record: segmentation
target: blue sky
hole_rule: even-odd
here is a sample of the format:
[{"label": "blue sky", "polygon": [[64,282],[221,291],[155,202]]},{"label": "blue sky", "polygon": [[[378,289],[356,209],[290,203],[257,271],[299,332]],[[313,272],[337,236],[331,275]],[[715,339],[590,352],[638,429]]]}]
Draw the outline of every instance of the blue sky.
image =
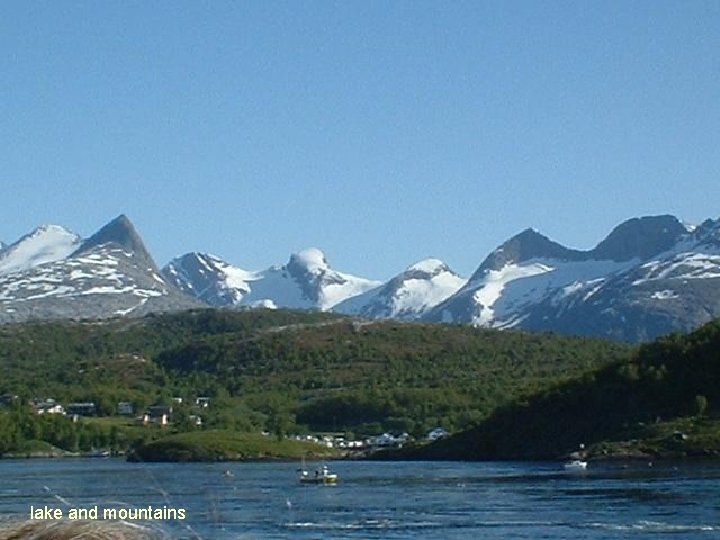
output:
[{"label": "blue sky", "polygon": [[618,223],[633,216],[670,213],[693,223],[720,216],[720,1],[632,1],[308,2],[130,1],[115,2],[3,2],[0,8],[0,239],[11,243],[42,223],[61,224],[86,237],[122,212],[130,217],[160,266],[188,251],[207,251],[253,271],[286,261],[290,253],[312,245],[323,249],[334,269],[385,280],[425,256],[440,257],[462,274],[469,275],[492,249],[523,228],[534,227],[561,244],[591,249]]}]

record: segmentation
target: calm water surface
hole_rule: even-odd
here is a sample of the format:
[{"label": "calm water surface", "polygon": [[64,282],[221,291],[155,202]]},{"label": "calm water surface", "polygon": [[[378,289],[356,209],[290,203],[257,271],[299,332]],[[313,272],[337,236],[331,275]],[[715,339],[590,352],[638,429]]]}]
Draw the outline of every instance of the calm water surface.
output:
[{"label": "calm water surface", "polygon": [[[720,538],[720,463],[634,464],[629,466],[591,463],[586,473],[565,473],[557,463],[373,462],[333,462],[331,468],[342,477],[337,486],[309,486],[296,483],[296,463],[166,464],[134,464],[116,459],[64,459],[60,460],[0,460],[0,519],[29,516],[30,506],[50,505],[68,510],[73,507],[130,508],[153,506],[185,509],[188,518],[183,521],[159,521],[152,524],[170,538],[233,539],[329,538],[398,539],[433,538],[442,539],[649,539],[658,538],[697,539]],[[223,474],[228,468],[234,476]]]}]

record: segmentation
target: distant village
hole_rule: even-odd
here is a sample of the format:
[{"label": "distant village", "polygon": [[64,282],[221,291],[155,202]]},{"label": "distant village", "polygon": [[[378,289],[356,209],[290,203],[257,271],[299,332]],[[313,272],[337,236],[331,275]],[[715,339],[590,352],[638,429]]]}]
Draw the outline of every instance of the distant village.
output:
[{"label": "distant village", "polygon": [[[346,437],[335,435],[290,435],[288,438],[300,441],[305,441],[317,443],[329,448],[341,449],[350,451],[359,450],[390,448],[402,448],[414,439],[406,432],[398,434],[394,434],[387,432],[382,434],[369,437],[364,439],[346,440]],[[449,432],[441,427],[437,427],[427,433],[425,437],[428,441],[434,441],[449,436]],[[269,435],[266,431],[264,434]]]},{"label": "distant village", "polygon": [[[135,426],[169,426],[173,422],[186,421],[187,425],[199,428],[203,425],[202,415],[195,413],[208,408],[211,402],[210,397],[200,396],[187,400],[181,397],[172,397],[169,405],[152,405],[145,408],[141,414],[137,415],[133,403],[125,401],[117,403],[116,410],[117,416],[134,417]],[[414,439],[406,432],[394,434],[386,432],[364,438],[348,440],[345,436],[334,434],[289,434],[287,438],[299,441],[316,443],[328,448],[355,451],[389,448],[402,448]],[[28,403],[36,415],[63,415],[71,418],[73,422],[78,422],[81,417],[97,416],[98,411],[95,402],[78,402],[63,404],[52,398],[34,398]],[[435,427],[424,436],[427,441],[434,441],[449,436],[449,432],[441,427]],[[192,413],[183,418],[178,418],[174,406],[189,405]],[[2,395],[0,399],[0,406],[7,406],[19,399],[17,395]],[[269,436],[266,430],[263,434]]]},{"label": "distant village", "polygon": [[[98,411],[95,402],[78,402],[62,404],[53,398],[33,398],[29,403],[34,413],[40,415],[47,414],[69,416],[75,422],[79,421],[80,417],[96,416]],[[166,426],[170,424],[174,410],[174,405],[182,405],[184,402],[183,398],[175,397],[171,399],[171,405],[153,405],[146,408],[141,415],[135,416],[134,420],[137,425],[153,425]],[[118,416],[131,417],[135,415],[135,408],[132,402],[117,402],[116,411]],[[193,409],[206,409],[210,403],[210,397],[196,397],[189,403]],[[186,419],[193,425],[202,427],[202,417],[198,414],[189,414]],[[9,404],[20,398],[13,395],[0,396],[0,406]]]}]

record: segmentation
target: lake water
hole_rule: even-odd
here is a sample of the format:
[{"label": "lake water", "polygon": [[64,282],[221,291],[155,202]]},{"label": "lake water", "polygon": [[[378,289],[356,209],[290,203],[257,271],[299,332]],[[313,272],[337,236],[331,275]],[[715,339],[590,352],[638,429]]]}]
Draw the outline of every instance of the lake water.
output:
[{"label": "lake water", "polygon": [[[162,520],[148,522],[171,538],[233,539],[330,538],[385,539],[583,539],[651,538],[698,539],[720,538],[720,463],[636,464],[590,464],[587,473],[565,473],[558,463],[434,462],[334,462],[329,465],[341,478],[337,486],[300,485],[296,479],[297,463],[133,464],[117,459],[62,459],[54,460],[0,460],[0,519],[29,516],[30,506],[54,506],[66,512],[75,507],[133,508],[142,507],[185,509],[185,521]],[[223,474],[227,468],[234,476]]]}]

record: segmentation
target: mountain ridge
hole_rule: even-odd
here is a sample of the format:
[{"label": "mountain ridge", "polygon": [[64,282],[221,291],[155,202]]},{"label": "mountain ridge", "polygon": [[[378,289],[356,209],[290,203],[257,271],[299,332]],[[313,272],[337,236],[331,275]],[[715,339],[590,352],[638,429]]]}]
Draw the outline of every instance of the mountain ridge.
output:
[{"label": "mountain ridge", "polygon": [[33,318],[73,316],[103,317],[129,315],[200,306],[240,308],[279,307],[327,311],[368,318],[392,318],[600,336],[640,342],[674,330],[689,330],[720,315],[720,220],[709,219],[694,228],[669,215],[645,216],[624,220],[591,250],[570,249],[529,227],[510,238],[486,256],[468,279],[459,275],[437,257],[420,260],[386,281],[371,280],[333,269],[323,251],[313,246],[291,254],[286,263],[251,272],[208,253],[192,252],[177,257],[159,270],[131,221],[122,213],[85,240],[61,226],[45,225],[0,250],[0,323]]},{"label": "mountain ridge", "polygon": [[[1,265],[6,271],[0,271],[0,322],[19,322],[32,319],[103,318],[132,315],[139,316],[151,313],[198,307],[202,304],[164,281],[159,275],[155,264],[128,218],[122,214],[85,240],[59,226],[44,226],[25,236],[2,252]],[[50,234],[57,242],[47,239]]]}]

